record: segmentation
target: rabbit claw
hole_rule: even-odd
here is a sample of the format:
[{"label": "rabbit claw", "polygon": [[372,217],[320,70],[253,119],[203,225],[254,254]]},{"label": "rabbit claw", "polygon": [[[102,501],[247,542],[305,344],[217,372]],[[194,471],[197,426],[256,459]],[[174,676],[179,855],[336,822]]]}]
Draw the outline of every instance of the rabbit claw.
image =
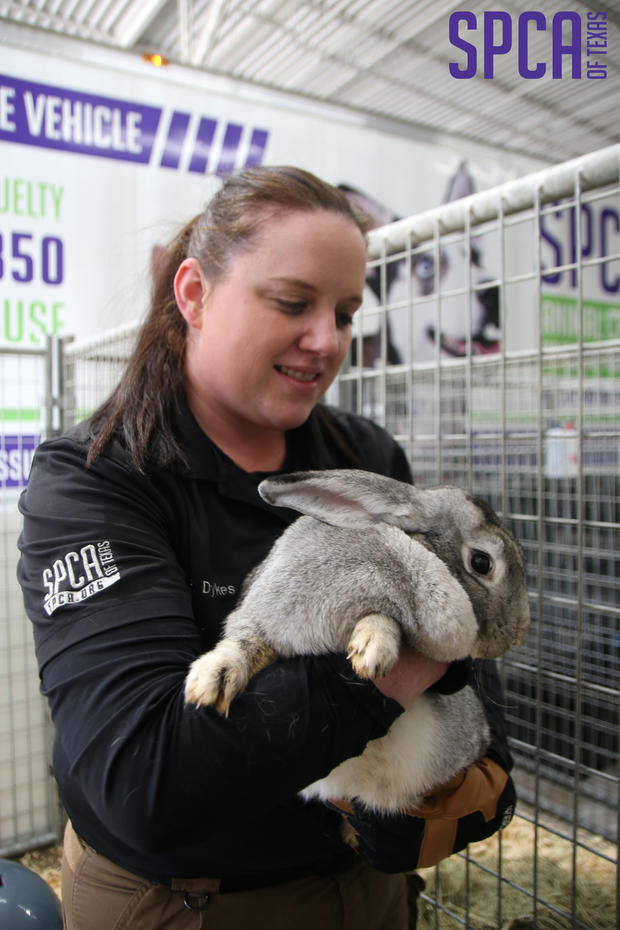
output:
[{"label": "rabbit claw", "polygon": [[235,696],[245,688],[248,678],[246,657],[236,643],[224,640],[212,651],[201,656],[191,664],[185,683],[185,702],[198,706],[211,706],[227,717],[231,703]]},{"label": "rabbit claw", "polygon": [[394,620],[381,614],[370,614],[357,621],[347,647],[347,656],[356,674],[362,678],[379,678],[384,676],[395,663],[399,652],[401,637],[400,628]]}]

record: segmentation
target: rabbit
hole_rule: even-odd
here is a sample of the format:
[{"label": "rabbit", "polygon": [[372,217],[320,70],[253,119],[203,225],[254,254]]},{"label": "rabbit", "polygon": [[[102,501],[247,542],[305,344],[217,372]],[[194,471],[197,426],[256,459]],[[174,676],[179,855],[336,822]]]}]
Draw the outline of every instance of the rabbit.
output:
[{"label": "rabbit", "polygon": [[[226,715],[232,701],[257,671],[280,658],[345,651],[357,675],[362,678],[382,677],[396,661],[402,640],[424,655],[440,661],[497,657],[524,638],[530,621],[523,554],[518,544],[487,504],[452,486],[421,489],[382,475],[352,468],[285,474],[263,480],[257,489],[265,501],[303,513],[276,541],[266,558],[250,573],[243,586],[239,603],[226,620],[224,635],[215,648],[192,662],[184,685],[187,704],[210,705]],[[427,692],[397,719],[383,738],[369,742],[362,756],[347,760],[302,792],[303,798],[353,798],[372,809],[397,812],[415,807],[431,789],[481,757],[490,738],[483,708],[473,689],[468,686],[452,697]]]}]

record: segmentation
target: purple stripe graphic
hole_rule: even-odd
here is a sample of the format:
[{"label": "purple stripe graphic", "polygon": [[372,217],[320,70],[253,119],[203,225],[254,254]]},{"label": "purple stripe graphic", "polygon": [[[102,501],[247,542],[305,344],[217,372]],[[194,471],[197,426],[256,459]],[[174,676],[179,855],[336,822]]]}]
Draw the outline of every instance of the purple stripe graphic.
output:
[{"label": "purple stripe graphic", "polygon": [[179,165],[183,144],[185,139],[190,119],[190,114],[174,111],[171,118],[164,150],[160,164],[163,167],[177,169]]},{"label": "purple stripe graphic", "polygon": [[249,149],[245,164],[245,167],[261,166],[263,158],[269,133],[267,131],[259,129],[253,129]]},{"label": "purple stripe graphic", "polygon": [[[0,143],[9,142],[142,164],[150,164],[158,129],[163,129],[162,108],[20,79],[0,74]],[[190,114],[175,110],[171,113],[160,163],[163,168],[178,169],[190,122]],[[188,170],[193,173],[206,174],[213,152],[213,142],[219,121],[211,117],[200,116]],[[244,126],[236,123],[227,123],[216,173],[219,177],[235,171]],[[269,135],[268,131],[252,128],[245,167],[262,164]]]},{"label": "purple stripe graphic", "polygon": [[217,125],[217,121],[202,116],[199,125],[191,161],[189,165],[188,171],[202,174],[206,173],[209,156],[214,135]]},{"label": "purple stripe graphic", "polygon": [[230,123],[227,126],[219,162],[216,173],[219,176],[230,174],[234,170],[236,156],[240,141],[243,128],[241,125]]},{"label": "purple stripe graphic", "polygon": [[61,88],[56,86],[26,81],[0,74],[0,140],[34,146],[145,164],[149,162],[161,115],[161,108]]}]

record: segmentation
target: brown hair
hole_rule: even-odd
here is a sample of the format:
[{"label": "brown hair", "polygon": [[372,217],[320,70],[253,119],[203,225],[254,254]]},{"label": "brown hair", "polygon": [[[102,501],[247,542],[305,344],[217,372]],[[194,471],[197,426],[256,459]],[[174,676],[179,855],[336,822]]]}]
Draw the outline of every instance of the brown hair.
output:
[{"label": "brown hair", "polygon": [[188,257],[196,258],[210,281],[215,282],[226,274],[232,256],[240,249],[251,249],[261,222],[276,211],[304,211],[325,210],[343,215],[365,234],[370,227],[367,217],[357,211],[341,191],[302,169],[291,167],[266,166],[245,170],[229,177],[201,213],[184,226],[155,263],[150,308],[123,376],[111,396],[90,418],[92,440],[87,461],[89,465],[98,457],[114,435],[121,434],[135,468],[142,473],[148,463],[165,468],[185,459],[172,427],[172,414],[184,395],[184,367],[187,324],[177,307],[174,292],[174,277],[181,262]]}]

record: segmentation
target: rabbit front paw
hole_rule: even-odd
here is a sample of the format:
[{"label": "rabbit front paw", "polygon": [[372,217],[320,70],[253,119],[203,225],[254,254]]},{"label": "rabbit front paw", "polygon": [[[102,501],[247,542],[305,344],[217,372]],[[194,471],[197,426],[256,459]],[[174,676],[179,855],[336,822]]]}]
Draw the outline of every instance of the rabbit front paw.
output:
[{"label": "rabbit front paw", "polygon": [[401,633],[399,625],[393,619],[380,614],[370,614],[357,621],[347,647],[347,657],[350,661],[356,674],[362,678],[379,678],[385,675],[397,660],[401,641]]},{"label": "rabbit front paw", "polygon": [[235,696],[245,688],[249,678],[247,657],[236,642],[224,640],[211,651],[202,655],[192,663],[185,681],[185,702],[199,706],[214,706],[220,713],[228,715],[230,705]]}]

